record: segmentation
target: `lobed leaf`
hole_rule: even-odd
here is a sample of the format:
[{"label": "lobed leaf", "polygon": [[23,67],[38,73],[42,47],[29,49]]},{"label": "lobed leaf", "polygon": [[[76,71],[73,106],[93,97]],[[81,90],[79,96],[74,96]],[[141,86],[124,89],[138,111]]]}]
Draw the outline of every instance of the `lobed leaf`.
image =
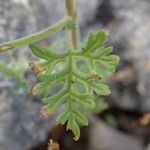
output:
[{"label": "lobed leaf", "polygon": [[102,95],[109,95],[111,92],[108,86],[103,84],[98,83],[94,83],[92,84],[94,91],[97,93],[95,94]]},{"label": "lobed leaf", "polygon": [[87,126],[89,122],[88,121],[86,117],[85,117],[81,111],[75,110],[73,112],[76,119],[79,124],[83,126]]},{"label": "lobed leaf", "polygon": [[[107,47],[105,44],[107,37],[105,31],[101,31],[95,34],[91,33],[87,37],[86,43],[82,49],[82,51],[78,50],[79,51],[69,50],[61,54],[55,53],[53,49],[39,46],[35,45],[30,45],[32,52],[38,57],[46,60],[43,66],[44,70],[36,76],[42,82],[38,84],[33,88],[33,94],[44,94],[43,102],[45,103],[44,109],[50,112],[54,112],[58,110],[60,106],[64,104],[65,108],[64,112],[57,117],[57,123],[63,124],[67,123],[67,129],[71,130],[74,134],[74,139],[78,140],[80,136],[80,130],[79,126],[88,126],[88,121],[84,114],[88,111],[97,112],[104,109],[100,106],[107,106],[100,101],[95,100],[94,93],[98,95],[107,95],[111,93],[109,88],[104,82],[106,78],[107,72],[111,73],[114,72],[116,67],[119,62],[119,57],[115,55],[111,55],[113,48],[111,47]],[[52,92],[59,86],[63,85],[62,89],[57,92],[52,94]],[[61,69],[59,70],[57,67],[59,63]]]},{"label": "lobed leaf", "polygon": [[74,136],[74,140],[78,141],[77,140],[79,139],[80,135],[80,129],[78,124],[74,118],[73,118],[71,114],[70,118],[67,123],[67,130],[71,130],[73,132]]},{"label": "lobed leaf", "polygon": [[48,50],[45,48],[38,45],[32,44],[29,46],[33,54],[38,57],[43,59],[50,60],[52,59],[51,55],[50,55]]},{"label": "lobed leaf", "polygon": [[69,117],[70,113],[67,109],[66,111],[59,115],[57,118],[56,122],[61,124],[65,124],[67,121],[68,119],[69,121]]},{"label": "lobed leaf", "polygon": [[98,32],[95,36],[93,33],[91,33],[89,34],[87,42],[84,48],[83,47],[84,52],[83,50],[84,53],[89,52],[90,52],[97,49],[98,48],[103,44],[104,44],[105,40],[106,42],[106,37],[107,37],[105,32],[103,31]]}]

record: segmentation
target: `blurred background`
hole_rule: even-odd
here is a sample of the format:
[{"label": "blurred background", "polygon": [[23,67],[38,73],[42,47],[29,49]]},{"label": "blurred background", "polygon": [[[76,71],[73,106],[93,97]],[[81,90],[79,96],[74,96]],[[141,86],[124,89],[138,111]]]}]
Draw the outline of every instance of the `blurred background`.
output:
[{"label": "blurred background", "polygon": [[[104,29],[108,30],[110,35],[108,43],[114,46],[114,53],[120,56],[121,60],[116,72],[109,80],[109,84],[113,93],[104,99],[110,104],[108,109],[99,114],[94,115],[90,115],[90,126],[81,129],[81,139],[77,142],[73,142],[71,133],[65,131],[65,127],[59,125],[55,126],[55,121],[57,113],[53,114],[47,119],[41,116],[40,111],[42,104],[40,97],[32,96],[31,89],[37,82],[35,75],[28,67],[28,62],[34,59],[28,47],[22,47],[9,52],[9,51],[0,55],[0,143],[0,150],[47,150],[48,139],[52,138],[60,144],[61,150],[150,150],[150,0],[77,0],[78,16],[81,32],[81,38],[84,39],[88,32]],[[0,0],[0,43],[19,38],[30,34],[40,30],[56,22],[64,16],[64,5],[63,0]],[[50,44],[53,40],[62,36],[63,31],[50,38],[41,41],[42,44]]]}]

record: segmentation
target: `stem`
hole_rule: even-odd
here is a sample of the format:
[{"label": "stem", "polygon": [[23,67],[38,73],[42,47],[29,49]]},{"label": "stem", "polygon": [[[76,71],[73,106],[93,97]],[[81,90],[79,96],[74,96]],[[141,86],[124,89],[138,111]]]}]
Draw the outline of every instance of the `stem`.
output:
[{"label": "stem", "polygon": [[71,21],[72,21],[71,17],[65,17],[65,18],[61,20],[57,23],[41,31],[31,35],[27,36],[23,38],[8,42],[1,45],[0,46],[0,53],[5,51],[8,50],[18,47],[28,44],[39,41],[57,32],[63,28],[66,27],[67,24]]},{"label": "stem", "polygon": [[68,35],[69,44],[69,48],[73,50],[73,49],[77,49],[78,48],[79,38],[79,30],[78,26],[76,22],[77,22],[76,19],[76,11],[75,4],[75,0],[65,0],[66,7],[67,13],[67,15],[73,19],[75,21],[76,25],[75,29],[67,29]]}]

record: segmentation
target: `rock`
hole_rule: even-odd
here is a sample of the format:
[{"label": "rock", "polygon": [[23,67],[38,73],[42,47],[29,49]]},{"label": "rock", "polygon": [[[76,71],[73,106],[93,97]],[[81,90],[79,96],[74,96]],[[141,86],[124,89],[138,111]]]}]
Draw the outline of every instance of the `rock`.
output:
[{"label": "rock", "polygon": [[[30,12],[31,11],[30,7],[20,2],[17,2],[17,0],[1,0],[0,3],[0,39],[0,43],[2,43],[19,38],[26,36],[34,32],[35,32],[36,28],[34,18]],[[20,48],[23,50],[19,51],[14,50],[16,57],[24,56],[26,52],[27,54],[27,48],[25,47]],[[0,57],[3,60],[8,62],[9,60],[7,53],[3,54],[1,54]]]},{"label": "rock", "polygon": [[56,114],[51,116],[49,119],[45,119],[40,115],[40,111],[42,104],[39,100],[33,100],[30,96],[18,95],[12,94],[12,91],[3,92],[0,93],[0,115],[1,113],[0,122],[0,149],[3,150],[27,150],[33,147],[39,143],[44,141],[47,137],[48,133],[55,124]]},{"label": "rock", "polygon": [[108,25],[110,29],[112,29],[115,34],[116,32],[116,38],[113,39],[115,47],[118,45],[116,53],[117,53],[121,56],[121,60],[119,69],[122,71],[125,69],[129,68],[135,71],[134,79],[131,81],[126,80],[117,82],[112,88],[112,97],[114,101],[112,103],[116,104],[117,106],[125,109],[129,109],[143,112],[150,111],[150,82],[150,49],[149,51],[150,43],[150,36],[149,34],[150,30],[149,25],[150,27],[150,17],[149,12],[150,4],[148,0],[142,0],[144,1],[136,0],[130,0],[126,1],[122,0],[110,0],[113,10],[115,18],[113,24]]},{"label": "rock", "polygon": [[[40,109],[42,105],[41,102],[32,100],[31,96],[27,96],[18,94],[13,94],[7,86],[8,89],[3,89],[0,94],[0,114],[1,112],[0,121],[0,149],[7,150],[27,150],[33,147],[46,139],[48,133],[51,129],[55,123],[56,115],[54,115],[47,120],[42,118],[40,115]],[[11,40],[17,39],[35,32],[40,30],[61,19],[64,15],[64,5],[62,4],[62,0],[42,0],[44,1],[38,0],[0,0],[0,43],[2,43]],[[100,0],[95,0],[87,2],[86,0],[81,0],[83,1],[78,1],[79,14],[80,18],[79,22],[83,27],[88,21],[92,20],[96,12],[95,11]],[[14,50],[15,56],[19,57],[24,57],[28,50],[25,46],[18,51]],[[6,62],[10,61],[9,55],[5,54],[0,54],[0,59]],[[6,82],[3,82],[5,86],[6,88]],[[86,9],[83,9],[85,6],[86,3]],[[5,87],[2,85],[1,83],[1,87]],[[57,35],[60,36],[60,34]]]},{"label": "rock", "polygon": [[30,12],[30,8],[27,6],[21,3],[16,3],[15,0],[3,0],[1,1],[0,2],[0,16],[1,20],[0,21],[1,29],[3,30],[4,34],[5,35],[1,36],[3,40],[13,40],[17,38],[20,38],[29,34],[30,34],[36,29],[34,25],[34,19],[31,13]]},{"label": "rock", "polygon": [[89,136],[89,150],[143,150],[142,143],[140,140],[132,136],[116,130],[113,128],[109,126],[103,122],[92,116],[90,121],[91,121],[89,132],[90,132]]},{"label": "rock", "polygon": [[[115,33],[111,40],[114,45],[115,49],[114,53],[120,54],[121,60],[119,67],[119,71],[123,71],[127,69],[133,70],[134,74],[132,76],[116,82],[111,80],[111,86],[112,94],[109,102],[121,108],[145,112],[150,110],[150,82],[149,78],[150,74],[150,53],[149,49],[150,45],[150,38],[149,29],[150,15],[149,11],[150,5],[149,0],[126,0],[128,1],[120,0],[88,0],[77,0],[78,14],[79,21],[83,38],[87,33],[87,31],[93,31],[98,30],[104,27],[112,32],[111,34]],[[51,120],[44,120],[39,117],[39,110],[42,104],[38,102],[34,102],[30,99],[24,96],[15,96],[9,92],[1,94],[0,101],[0,109],[1,113],[0,122],[0,149],[9,150],[26,150],[35,145],[39,142],[45,139],[48,129],[49,131],[54,123],[55,117]],[[48,26],[62,18],[64,15],[64,5],[61,0],[0,0],[0,43],[22,37],[40,30]],[[122,135],[122,133],[115,131],[109,127],[105,127],[110,131],[112,137],[114,133],[122,138],[116,138],[120,143],[125,140],[125,144],[130,146],[129,149],[132,148],[138,150],[137,146],[137,140],[129,136],[129,139],[133,142],[133,146],[127,139],[128,135]],[[18,51],[14,50],[18,57],[24,57],[27,52],[27,48],[23,47]],[[0,55],[0,59],[8,62],[10,58],[6,53]],[[56,37],[61,37],[59,36],[65,33],[61,32],[60,34],[56,34]],[[100,123],[105,130],[103,123]],[[95,135],[99,133],[95,131]],[[110,138],[107,135],[106,138]],[[104,146],[106,146],[107,142]]]},{"label": "rock", "polygon": [[146,150],[150,150],[150,145],[149,143],[146,149]]},{"label": "rock", "polygon": [[[37,29],[40,30],[56,22],[64,17],[66,13],[65,12],[65,5],[64,1],[60,0],[39,0],[29,0],[30,5],[32,9],[32,14],[33,14],[36,21]],[[87,0],[76,0],[77,7],[78,13],[77,11],[78,16],[77,16],[79,24],[82,28],[82,34],[85,30],[86,32],[87,24],[87,23],[91,22],[94,20],[96,13],[96,11],[99,5],[102,1],[103,0],[96,0],[88,1],[88,3],[87,4]],[[53,39],[60,38],[60,36],[64,35],[64,33],[63,31],[56,34],[51,38],[49,39]]]},{"label": "rock", "polygon": [[[34,13],[35,17],[40,24],[39,25],[40,27],[44,26],[42,25],[47,26],[55,22],[64,17],[65,13],[65,5],[64,1],[60,0],[42,0],[44,1],[36,0],[29,0],[30,4],[32,7],[33,15]],[[78,16],[80,25],[85,26],[89,21],[93,20],[95,15],[96,15],[96,10],[98,6],[102,1],[103,0],[96,0],[88,1],[88,3],[87,4],[87,0],[77,0],[76,3],[77,1]],[[86,7],[86,9],[82,9]]]}]

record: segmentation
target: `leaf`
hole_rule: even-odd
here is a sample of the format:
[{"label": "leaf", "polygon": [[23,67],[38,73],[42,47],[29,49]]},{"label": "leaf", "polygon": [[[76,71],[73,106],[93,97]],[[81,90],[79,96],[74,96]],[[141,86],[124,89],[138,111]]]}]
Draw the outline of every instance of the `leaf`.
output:
[{"label": "leaf", "polygon": [[87,119],[83,114],[83,113],[77,110],[74,110],[73,112],[75,116],[75,117],[79,124],[83,126],[87,126],[88,124],[88,120]]},{"label": "leaf", "polygon": [[119,63],[119,57],[114,55],[111,55],[107,57],[100,57],[99,60],[95,60],[95,62],[99,63],[99,65],[103,65],[105,69],[106,69],[111,72],[114,72],[117,64]]},{"label": "leaf", "polygon": [[42,82],[38,84],[33,88],[32,93],[33,95],[42,94],[44,92],[45,88],[45,86],[46,86],[44,82]]},{"label": "leaf", "polygon": [[80,136],[80,129],[75,119],[71,116],[69,120],[68,121],[67,126],[67,130],[71,130],[74,134],[74,139],[76,142],[79,138]]},{"label": "leaf", "polygon": [[52,98],[44,98],[42,101],[49,104],[47,104],[47,105],[43,107],[44,109],[50,112],[53,112],[58,109],[61,105],[62,104],[65,102],[66,98],[66,94],[64,95],[61,93],[58,94]]},{"label": "leaf", "polygon": [[52,105],[58,101],[60,99],[61,99],[62,96],[63,98],[64,94],[65,96],[68,90],[66,85],[65,87],[64,87],[56,94],[47,98],[43,98],[42,101],[51,105]]},{"label": "leaf", "polygon": [[99,58],[99,61],[103,62],[102,61],[107,63],[115,65],[118,64],[119,60],[119,57],[114,55],[109,55],[111,56],[104,57],[104,56]]},{"label": "leaf", "polygon": [[44,92],[43,91],[44,97],[46,97],[50,94],[49,93],[53,92],[56,88],[60,88],[63,84],[63,83],[60,78],[58,81],[57,79],[58,82],[53,81],[52,83],[51,81],[51,84],[46,83],[48,84],[46,84]]},{"label": "leaf", "polygon": [[103,31],[98,32],[96,35],[93,35],[93,33],[90,33],[88,37],[87,43],[83,50],[86,52],[90,52],[97,49],[97,47],[98,49],[100,45],[101,47],[102,43],[103,45],[106,40],[106,33]]},{"label": "leaf", "polygon": [[58,123],[65,124],[68,119],[69,121],[69,116],[70,114],[68,110],[66,110],[66,111],[59,115],[57,118],[56,122]]},{"label": "leaf", "polygon": [[94,91],[97,93],[95,94],[102,95],[109,95],[111,92],[108,86],[103,84],[98,83],[94,83],[92,84]]},{"label": "leaf", "polygon": [[95,51],[93,55],[94,55],[94,58],[98,58],[103,56],[107,56],[113,51],[113,47],[101,47],[99,48]]},{"label": "leaf", "polygon": [[43,59],[50,60],[52,59],[50,55],[48,50],[46,48],[33,44],[32,44],[29,46],[33,54],[38,57]]},{"label": "leaf", "polygon": [[[114,72],[116,67],[119,62],[119,57],[115,55],[111,55],[113,48],[111,47],[107,47],[106,44],[107,37],[105,31],[101,31],[95,34],[90,33],[82,49],[82,51],[78,50],[68,50],[61,54],[55,53],[57,49],[57,44],[52,48],[47,48],[35,45],[30,46],[32,50],[33,54],[40,58],[45,59],[44,65],[43,66],[44,70],[36,76],[41,81],[33,89],[33,93],[38,94],[44,94],[44,98],[42,99],[45,104],[44,109],[50,112],[56,112],[62,105],[66,106],[64,112],[60,114],[57,118],[57,123],[63,124],[67,123],[67,128],[73,132],[75,140],[78,140],[80,136],[80,126],[88,126],[88,121],[86,117],[86,112],[98,112],[104,110],[103,108],[106,108],[106,104],[103,102],[95,100],[95,94],[100,95],[107,95],[111,93],[109,87],[105,84],[107,75]],[[60,48],[59,45],[58,43],[58,48]]]},{"label": "leaf", "polygon": [[95,96],[94,100],[96,105],[95,106],[93,109],[90,110],[95,114],[97,114],[101,113],[109,108],[108,104],[109,103],[105,102],[104,98],[97,96]]},{"label": "leaf", "polygon": [[82,105],[83,108],[87,110],[91,109],[95,107],[95,104],[92,98],[86,99],[84,99],[82,100],[76,97],[73,97],[73,100],[81,105]]},{"label": "leaf", "polygon": [[42,73],[37,76],[38,78],[38,80],[42,81],[46,81],[50,83],[50,82],[55,81],[56,81],[60,78],[62,78],[66,75],[68,74],[67,70],[64,70],[58,73],[54,73],[52,74],[48,73],[44,74],[46,73]]},{"label": "leaf", "polygon": [[94,37],[93,33],[89,33],[86,45],[85,46],[83,49],[83,52],[87,52],[91,47],[91,46],[93,43]]},{"label": "leaf", "polygon": [[80,135],[80,129],[78,123],[74,120],[73,119],[71,130],[73,131],[74,135],[74,140],[77,141],[79,139]]}]

